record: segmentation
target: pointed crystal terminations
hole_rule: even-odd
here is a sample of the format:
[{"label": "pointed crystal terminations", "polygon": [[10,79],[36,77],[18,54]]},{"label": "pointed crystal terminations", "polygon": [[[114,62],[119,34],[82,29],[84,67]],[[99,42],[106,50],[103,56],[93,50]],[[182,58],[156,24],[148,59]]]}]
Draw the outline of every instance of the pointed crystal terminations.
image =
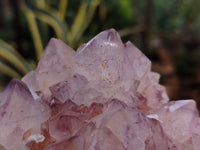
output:
[{"label": "pointed crystal terminations", "polygon": [[29,139],[32,137],[37,136],[43,139],[44,138],[40,130],[40,124],[44,122],[50,117],[51,113],[51,111],[47,104],[45,104],[38,96],[38,99],[34,99],[34,97],[31,93],[27,85],[21,81],[17,79],[13,79],[10,83],[2,93],[0,93],[0,145],[2,145],[7,149],[17,149],[21,148],[22,145],[27,143],[30,140],[30,141],[35,140],[39,140],[36,138],[37,139]]},{"label": "pointed crystal terminations", "polygon": [[100,33],[87,43],[80,46],[76,52],[60,40],[52,38],[47,46],[35,71],[31,71],[20,80],[14,78],[0,95],[0,149],[11,150],[200,150],[200,120],[195,101],[191,100],[170,101],[164,87],[158,83],[160,75],[151,71],[151,61],[139,50],[130,42],[123,44],[118,33],[113,28]]}]

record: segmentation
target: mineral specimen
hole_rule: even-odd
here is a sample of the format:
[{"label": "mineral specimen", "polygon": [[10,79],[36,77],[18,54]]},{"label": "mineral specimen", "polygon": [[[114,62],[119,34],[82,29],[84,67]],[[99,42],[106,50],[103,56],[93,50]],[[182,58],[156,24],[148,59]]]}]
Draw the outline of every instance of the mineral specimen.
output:
[{"label": "mineral specimen", "polygon": [[159,84],[159,74],[151,72],[151,63],[147,57],[130,42],[123,44],[118,33],[114,29],[110,29],[99,34],[87,43],[78,48],[76,52],[59,40],[52,38],[45,50],[36,70],[29,73],[21,79],[23,80],[13,79],[10,83],[0,95],[0,150],[200,150],[200,120],[195,101],[191,100],[170,101],[167,95],[164,87]]}]

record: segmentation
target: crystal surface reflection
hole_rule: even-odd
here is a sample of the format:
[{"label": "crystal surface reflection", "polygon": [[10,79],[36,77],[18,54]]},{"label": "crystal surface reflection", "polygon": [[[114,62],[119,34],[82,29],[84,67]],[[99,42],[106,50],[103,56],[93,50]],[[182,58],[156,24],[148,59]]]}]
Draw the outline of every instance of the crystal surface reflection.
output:
[{"label": "crystal surface reflection", "polygon": [[80,46],[76,52],[60,40],[52,38],[47,46],[35,71],[31,71],[20,80],[14,78],[0,95],[0,149],[13,150],[200,150],[200,121],[195,101],[191,100],[170,101],[164,87],[159,84],[159,74],[151,71],[151,61],[139,50],[130,42],[123,44],[119,35],[113,28],[100,33],[87,43]]}]

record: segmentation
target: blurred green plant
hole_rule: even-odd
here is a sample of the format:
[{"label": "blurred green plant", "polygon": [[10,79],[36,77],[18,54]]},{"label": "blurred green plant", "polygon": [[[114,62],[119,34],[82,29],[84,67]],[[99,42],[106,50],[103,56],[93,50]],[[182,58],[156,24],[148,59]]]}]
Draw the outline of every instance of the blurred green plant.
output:
[{"label": "blurred green plant", "polygon": [[13,78],[20,78],[31,70],[35,69],[36,63],[40,58],[42,54],[44,49],[42,40],[46,39],[50,39],[47,36],[49,31],[48,28],[51,27],[55,33],[56,37],[62,40],[67,43],[72,47],[77,47],[80,41],[83,34],[87,28],[93,17],[97,8],[100,3],[100,0],[93,0],[81,1],[76,15],[70,27],[65,19],[66,15],[66,11],[68,3],[68,0],[60,0],[58,4],[58,9],[52,7],[50,2],[43,0],[24,0],[23,2],[22,9],[26,17],[27,22],[30,30],[34,45],[35,49],[36,61],[30,60],[29,61],[23,58],[18,51],[14,49],[11,45],[0,39],[0,59],[1,57],[0,66],[1,74],[4,74]]},{"label": "blurred green plant", "polygon": [[77,47],[78,44],[84,32],[87,28],[92,19],[97,8],[100,3],[100,0],[93,0],[81,1],[76,15],[71,26],[66,22],[65,18],[66,10],[68,2],[67,0],[60,0],[59,8],[57,9],[51,7],[48,3],[43,0],[42,3],[38,0],[31,1],[29,0],[25,0],[24,10],[27,17],[27,18],[32,35],[37,55],[37,59],[39,60],[43,50],[41,37],[38,26],[37,25],[36,19],[38,19],[43,23],[45,23],[51,27],[55,32],[57,38],[61,39],[65,42],[72,47]]},{"label": "blurred green plant", "polygon": [[[26,19],[30,31],[34,46],[35,51],[36,61],[31,60],[31,64],[20,55],[20,53],[7,43],[2,40],[0,44],[1,48],[0,55],[2,59],[0,66],[1,72],[11,77],[15,77],[19,78],[30,70],[35,69],[36,63],[40,58],[43,52],[44,46],[43,42],[49,39],[48,33],[50,28],[52,29],[56,37],[62,40],[66,43],[73,48],[77,48],[83,40],[83,35],[86,30],[90,24],[99,5],[99,17],[104,18],[106,14],[106,10],[109,10],[110,8],[107,1],[101,0],[84,0],[74,1],[74,4],[70,4],[70,8],[68,8],[69,0],[61,0],[56,3],[51,3],[54,1],[42,0],[24,0],[21,7]],[[131,0],[124,1],[122,0],[118,0],[115,7],[119,7],[118,14],[122,14],[123,19],[128,21],[132,20],[133,12],[131,4]],[[73,12],[73,15],[66,19],[66,16],[69,17],[67,9],[73,9],[76,8],[77,10]],[[10,64],[12,65],[7,65],[7,63]],[[74,7],[73,5],[78,5]],[[69,19],[73,17],[73,19]]]},{"label": "blurred green plant", "polygon": [[[21,56],[15,49],[4,41],[2,40],[0,40],[0,57],[1,57],[3,61],[0,61],[0,68],[1,72],[5,74],[10,76],[11,77],[20,78],[22,74],[26,74],[27,73],[34,68],[35,68],[35,65],[32,63],[27,61],[22,57]],[[5,63],[6,62],[8,63]],[[15,70],[16,69],[18,70]]]},{"label": "blurred green plant", "polygon": [[[132,21],[134,16],[131,0],[117,0],[116,2],[104,0],[76,0],[72,1],[64,0],[55,1],[51,0],[23,0],[19,7],[20,11],[24,14],[23,21],[29,29],[32,40],[34,47],[34,51],[31,52],[32,56],[28,59],[23,58],[20,52],[20,50],[16,50],[15,48],[4,41],[0,39],[0,59],[1,57],[0,66],[0,75],[3,74],[12,78],[20,78],[28,72],[35,69],[36,65],[40,58],[43,52],[44,47],[51,36],[54,36],[64,41],[71,47],[75,49],[83,42],[92,37],[84,34],[88,29],[89,24],[92,28],[94,27],[90,24],[93,18],[95,20],[98,11],[98,17],[105,22],[106,16],[109,21],[111,16],[115,16],[116,22],[108,22],[105,26],[99,27],[98,23],[100,22],[96,21],[95,33],[89,29],[93,34],[93,36],[98,33],[98,29],[108,28],[109,24],[110,24],[112,28],[112,24],[119,24],[121,21],[129,25]],[[10,37],[12,37],[7,34],[11,32],[6,32],[2,30],[2,35]],[[116,15],[113,15],[113,11],[111,12],[109,10],[116,10]],[[9,20],[9,21],[13,19],[12,13]],[[127,33],[122,30],[122,35]],[[119,15],[122,19],[119,21],[118,19]],[[126,32],[130,30],[125,29]],[[18,1],[16,4],[20,2]]]}]

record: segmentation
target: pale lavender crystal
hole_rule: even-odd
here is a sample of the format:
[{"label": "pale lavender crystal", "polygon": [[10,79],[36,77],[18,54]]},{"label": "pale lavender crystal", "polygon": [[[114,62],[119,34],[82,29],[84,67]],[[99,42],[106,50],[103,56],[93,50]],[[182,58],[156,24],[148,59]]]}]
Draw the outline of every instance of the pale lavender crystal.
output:
[{"label": "pale lavender crystal", "polygon": [[132,150],[133,148],[138,150],[151,149],[159,149],[166,150],[169,148],[168,147],[172,150],[174,145],[164,133],[163,135],[163,129],[161,128],[159,123],[155,121],[149,120],[147,116],[142,113],[137,109],[133,107],[130,107],[123,103],[117,100],[112,100],[112,101],[106,104],[104,108],[103,113],[92,119],[92,120],[96,125],[99,128],[107,127],[123,144],[124,145],[124,149],[128,150]]},{"label": "pale lavender crystal", "polygon": [[[50,116],[50,110],[48,106],[38,97],[37,97],[36,93],[31,92],[29,88],[22,81],[15,79],[14,78],[2,93],[0,93],[0,145],[2,145],[7,149],[11,150],[12,149],[18,149],[24,144],[32,140],[39,140],[45,138],[40,133],[40,124],[46,121]],[[25,135],[27,132],[27,136]]]},{"label": "pale lavender crystal", "polygon": [[[151,63],[148,58],[137,49],[132,43],[128,42],[125,44],[123,44],[118,34],[115,30],[111,29],[112,30],[105,31],[99,34],[91,40],[86,44],[79,48],[74,58],[74,62],[73,67],[78,74],[84,75],[88,79],[89,83],[88,85],[98,93],[101,92],[106,101],[113,98],[119,99],[124,102],[130,105],[134,106],[138,106],[143,105],[149,107],[154,107],[159,105],[168,101],[168,98],[163,87],[158,84],[159,75],[150,71]],[[87,104],[91,102],[87,102],[81,98],[81,97],[85,95],[80,95],[81,100],[79,100],[78,98],[73,100],[79,104],[83,103]],[[145,98],[143,102],[139,100],[141,95]],[[94,97],[93,93],[89,95]]]},{"label": "pale lavender crystal", "polygon": [[156,110],[153,110],[152,113],[157,116],[161,123],[161,125],[165,133],[170,139],[176,143],[177,143],[177,148],[181,150],[198,149],[199,149],[199,145],[197,149],[196,145],[197,146],[196,140],[200,142],[200,131],[200,125],[199,114],[196,108],[196,103],[192,100],[181,100],[179,101],[172,101],[168,103],[163,105],[160,109]]},{"label": "pale lavender crystal", "polygon": [[[159,75],[150,71],[151,63],[147,57],[143,54],[130,42],[123,44],[118,34],[115,30],[111,29],[112,30],[105,31],[99,34],[86,44],[80,47],[75,55],[69,47],[62,45],[65,44],[58,40],[52,39],[48,45],[43,55],[36,71],[29,74],[22,79],[27,84],[35,82],[29,85],[31,87],[35,90],[41,90],[47,99],[50,94],[49,87],[55,97],[62,97],[63,93],[65,95],[65,99],[61,98],[59,100],[63,102],[68,99],[71,99],[78,104],[84,104],[88,106],[93,102],[105,102],[114,98],[119,99],[132,106],[145,107],[157,107],[163,103],[167,102],[168,98],[164,88],[158,84]],[[56,90],[62,88],[66,88],[66,92],[61,91],[57,91],[55,95],[54,94]],[[61,54],[66,55],[65,59],[61,57]],[[56,85],[59,81],[63,82]],[[64,52],[63,47],[66,47]],[[52,51],[54,47],[55,52]]]},{"label": "pale lavender crystal", "polygon": [[159,84],[159,74],[152,72],[150,60],[130,42],[123,44],[118,33],[113,28],[102,32],[96,36],[87,43],[80,46],[76,52],[59,40],[52,38],[45,50],[36,70],[30,72],[22,78],[22,81],[14,79],[0,95],[0,149],[33,150],[139,150],[200,150],[200,121],[195,101],[191,100],[170,101],[164,87]]},{"label": "pale lavender crystal", "polygon": [[29,85],[30,87],[36,91],[42,91],[46,98],[51,95],[50,94],[49,87],[61,81],[64,81],[68,79],[71,72],[71,68],[70,67],[72,63],[73,57],[75,55],[75,51],[73,50],[60,40],[59,40],[52,38],[46,48],[43,55],[38,64],[36,71],[33,71],[27,74],[22,80],[23,81]]}]

